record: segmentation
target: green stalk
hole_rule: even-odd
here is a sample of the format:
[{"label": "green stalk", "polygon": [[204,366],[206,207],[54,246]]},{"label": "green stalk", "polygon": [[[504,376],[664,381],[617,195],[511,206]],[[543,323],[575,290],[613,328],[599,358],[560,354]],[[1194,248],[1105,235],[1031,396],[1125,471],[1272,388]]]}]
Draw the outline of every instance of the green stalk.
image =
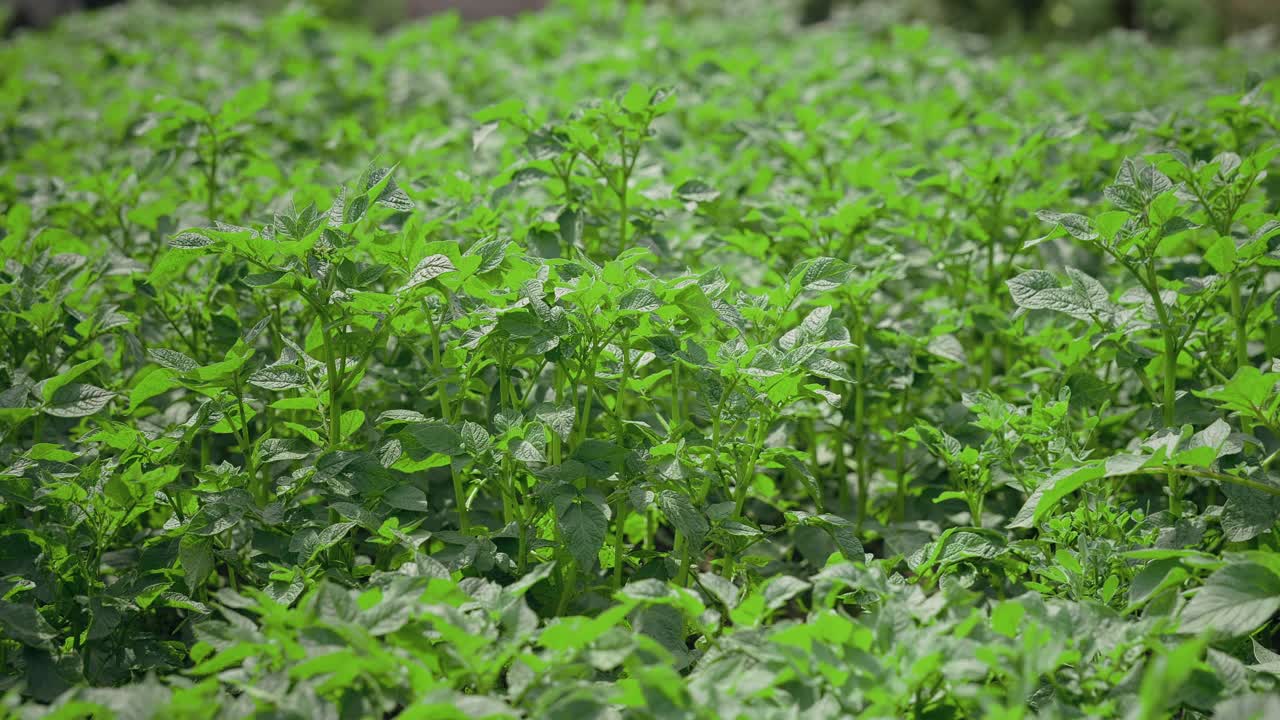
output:
[{"label": "green stalk", "polygon": [[241,451],[244,458],[246,471],[249,477],[250,488],[255,499],[265,503],[265,483],[260,483],[257,476],[257,470],[250,438],[247,412],[239,377],[238,370],[233,376],[234,390],[241,423],[240,428],[235,434],[239,442]]},{"label": "green stalk", "polygon": [[[511,458],[507,456],[502,459],[502,489],[503,519],[504,526],[511,523],[516,516],[515,507],[515,491],[514,476],[512,471]],[[513,408],[515,404],[514,399],[514,390],[511,383],[508,361],[507,347],[504,342],[500,347],[499,358],[499,403],[504,410]]]},{"label": "green stalk", "polygon": [[675,535],[675,544],[672,553],[678,557],[679,566],[675,582],[682,587],[687,586],[688,578],[689,552],[688,541],[683,532],[677,531]]},{"label": "green stalk", "polygon": [[762,420],[756,420],[751,436],[750,446],[739,465],[737,481],[734,491],[735,494],[733,520],[741,522],[748,493],[754,477],[756,463],[764,440],[764,432],[768,424]]},{"label": "green stalk", "polygon": [[[841,431],[836,437],[833,447],[834,456],[832,466],[832,471],[837,484],[837,496],[840,510],[847,513],[852,507],[852,499],[849,488],[847,459],[845,453],[845,439]],[[842,421],[848,418],[842,416]],[[844,430],[842,425],[838,430]],[[842,408],[842,413],[846,412]]]},{"label": "green stalk", "polygon": [[[1152,298],[1154,307],[1164,336],[1163,380],[1163,423],[1166,428],[1173,428],[1176,420],[1175,413],[1177,370],[1178,338],[1173,327],[1171,316],[1160,296],[1153,263],[1147,265],[1147,289]],[[1177,471],[1171,468],[1167,475],[1170,495],[1169,509],[1174,519],[1181,516],[1181,499]]]},{"label": "green stalk", "polygon": [[966,471],[965,492],[966,500],[970,513],[970,518],[972,526],[978,528],[982,528],[982,516],[984,501],[984,496],[981,487],[975,487],[976,482],[970,482]]},{"label": "green stalk", "polygon": [[865,435],[865,328],[860,308],[855,305],[855,313],[852,342],[854,343],[854,414],[853,437],[854,452],[858,467],[857,472],[857,493],[856,530],[861,533],[868,512],[870,481]]},{"label": "green stalk", "polygon": [[628,515],[622,500],[618,500],[614,512],[616,526],[614,540],[613,588],[616,590],[622,588],[623,572],[623,550],[625,541],[624,532],[625,523]]},{"label": "green stalk", "polygon": [[207,190],[206,207],[209,223],[215,222],[217,213],[216,200],[218,192],[218,172],[219,146],[216,132],[211,123],[205,123],[210,135],[210,157]]},{"label": "green stalk", "polygon": [[449,466],[449,470],[451,478],[457,507],[459,515],[459,523],[460,531],[464,534],[469,533],[471,527],[467,508],[462,476],[454,468],[451,461]]},{"label": "green stalk", "polygon": [[[896,479],[897,483],[896,498],[896,516],[899,521],[905,521],[906,515],[906,505],[907,487],[905,453],[905,444],[899,440],[897,449],[896,468]],[[910,385],[903,389],[901,406],[899,412],[899,428],[905,425]]]},{"label": "green stalk", "polygon": [[672,382],[673,388],[672,392],[671,415],[671,427],[673,431],[680,426],[682,422],[681,418],[680,377],[681,362],[677,359],[674,359],[672,375]]},{"label": "green stalk", "polygon": [[619,193],[620,206],[619,223],[619,237],[620,239],[619,250],[625,249],[627,236],[628,224],[628,189],[629,179],[627,175],[622,174],[621,189]]},{"label": "green stalk", "polygon": [[328,432],[330,449],[334,449],[340,440],[341,420],[341,380],[336,360],[336,348],[332,336],[332,330],[326,318],[322,316],[323,340],[325,348],[326,366],[329,394],[328,413],[329,425]]},{"label": "green stalk", "polygon": [[508,455],[502,460],[502,486],[503,522],[504,526],[509,524],[516,519],[517,514],[515,510],[516,503],[515,492],[516,492],[510,456]]},{"label": "green stalk", "polygon": [[562,586],[561,594],[557,608],[557,615],[562,616],[566,614],[570,600],[576,587],[578,568],[576,561],[570,561]]},{"label": "green stalk", "polygon": [[[622,331],[622,344],[623,364],[613,411],[617,429],[617,440],[619,444],[623,443],[625,432],[627,386],[632,372],[631,362],[629,328]],[[629,513],[625,505],[625,499],[619,498],[614,509],[615,530],[614,549],[613,585],[615,590],[621,589],[623,577],[623,550],[625,542],[624,528]]]},{"label": "green stalk", "polygon": [[1230,284],[1231,295],[1230,299],[1232,316],[1235,324],[1235,361],[1236,371],[1249,365],[1247,314],[1243,307],[1241,283],[1239,277],[1233,277]]},{"label": "green stalk", "polygon": [[530,495],[528,488],[524,486],[521,498],[521,512],[518,524],[518,570],[523,575],[527,570],[529,557],[528,536],[529,532],[528,523],[531,514]]},{"label": "green stalk", "polygon": [[622,346],[623,362],[617,395],[614,405],[614,416],[617,426],[617,440],[621,442],[625,432],[627,388],[632,373],[629,337],[629,329],[624,329],[622,333]]},{"label": "green stalk", "polygon": [[[441,357],[441,340],[440,329],[435,320],[432,310],[429,305],[425,308],[431,340],[433,374],[438,378],[436,389],[442,421],[449,423],[451,418],[451,410],[446,385],[443,381],[444,375]],[[465,534],[470,532],[471,526],[466,504],[465,490],[462,476],[456,471],[451,461],[449,471],[459,518],[459,530]]]}]

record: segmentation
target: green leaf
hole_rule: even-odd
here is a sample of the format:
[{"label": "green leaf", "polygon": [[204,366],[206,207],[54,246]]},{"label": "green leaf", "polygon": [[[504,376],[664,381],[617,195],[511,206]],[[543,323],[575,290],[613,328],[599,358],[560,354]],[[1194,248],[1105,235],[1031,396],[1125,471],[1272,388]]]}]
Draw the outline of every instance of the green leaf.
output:
[{"label": "green leaf", "polygon": [[56,631],[32,606],[0,600],[0,627],[4,628],[5,636],[32,647],[46,647],[57,635]]},{"label": "green leaf", "polygon": [[1099,235],[1095,230],[1092,223],[1088,218],[1078,214],[1070,213],[1062,213],[1047,211],[1038,211],[1037,217],[1047,223],[1052,223],[1076,239],[1088,242],[1098,239]]},{"label": "green leaf", "polygon": [[687,202],[705,203],[715,201],[720,195],[718,191],[706,183],[696,179],[684,182],[673,191],[674,195],[681,200]]},{"label": "green leaf", "polygon": [[452,456],[464,454],[460,435],[452,426],[440,422],[412,423],[401,434],[407,436],[406,451],[411,443],[414,448],[418,449]]},{"label": "green leaf", "polygon": [[708,298],[700,287],[696,285],[688,285],[680,290],[674,299],[675,303],[693,323],[695,328],[700,328],[705,324],[714,324],[718,317]]},{"label": "green leaf", "polygon": [[1249,634],[1266,622],[1280,609],[1280,576],[1265,566],[1249,562],[1232,563],[1213,573],[1181,612],[1180,632],[1195,633],[1208,629],[1226,637],[1239,637]]},{"label": "green leaf", "polygon": [[101,359],[93,359],[78,364],[66,371],[41,383],[40,388],[42,399],[47,402],[51,399],[57,391],[88,371],[100,364]]},{"label": "green leaf", "polygon": [[534,408],[534,416],[561,439],[567,441],[574,427],[576,418],[576,408],[571,404],[541,403]]},{"label": "green leaf", "polygon": [[154,348],[147,351],[148,356],[151,360],[164,367],[182,374],[192,374],[200,368],[199,364],[194,360],[180,352],[162,348]]},{"label": "green leaf", "polygon": [[196,593],[198,589],[203,587],[213,572],[214,568],[213,544],[212,538],[188,534],[183,535],[179,543],[178,557],[182,567],[184,580],[189,592]]},{"label": "green leaf", "polygon": [[217,246],[220,241],[197,232],[193,231],[186,231],[172,237],[169,241],[170,247],[180,250],[205,250]]},{"label": "green leaf", "polygon": [[661,302],[657,295],[645,288],[635,288],[623,294],[618,301],[619,310],[638,312],[653,312],[661,307]]},{"label": "green leaf", "polygon": [[695,508],[691,500],[684,494],[671,490],[664,490],[657,494],[656,502],[659,508],[674,528],[685,535],[688,540],[696,544],[709,532],[710,526],[704,515]]},{"label": "green leaf", "polygon": [[1031,528],[1038,524],[1051,509],[1064,498],[1090,481],[1102,477],[1106,474],[1105,468],[1096,464],[1060,471],[1044,481],[1036,488],[1013,519],[1006,524],[1006,528]]},{"label": "green leaf", "polygon": [[425,493],[417,487],[405,484],[397,486],[382,495],[382,501],[394,508],[419,512],[428,512],[428,502]]},{"label": "green leaf", "polygon": [[112,392],[87,384],[73,383],[59,388],[41,409],[45,414],[56,417],[75,418],[92,415],[104,409],[116,395]]},{"label": "green leaf", "polygon": [[130,408],[136,411],[148,400],[175,388],[180,386],[172,371],[165,368],[148,368],[140,371],[138,382],[130,392],[128,400]]},{"label": "green leaf", "polygon": [[1106,291],[1095,279],[1073,268],[1068,268],[1067,272],[1072,282],[1068,288],[1060,287],[1056,278],[1048,272],[1037,270],[1027,271],[1007,281],[1012,298],[1021,309],[1028,310],[1046,309],[1064,313],[1081,320],[1108,319],[1116,310]]},{"label": "green leaf", "polygon": [[1224,535],[1232,542],[1245,542],[1273,530],[1280,521],[1280,496],[1225,481],[1219,486],[1227,499],[1224,505],[1220,521]]},{"label": "green leaf", "polygon": [[587,569],[592,568],[604,543],[608,526],[608,517],[598,504],[578,495],[565,501],[557,497],[557,523],[566,548],[580,568]]},{"label": "green leaf", "polygon": [[265,366],[248,377],[248,383],[263,389],[280,391],[284,390],[303,389],[308,387],[308,378],[306,372],[299,366],[287,364]]},{"label": "green leaf", "polygon": [[772,579],[765,587],[763,593],[766,608],[772,611],[779,610],[792,599],[811,588],[810,583],[788,575],[781,575]]},{"label": "green leaf", "polygon": [[1222,274],[1230,273],[1235,267],[1237,253],[1234,240],[1227,236],[1218,236],[1205,252],[1204,258],[1217,273]]},{"label": "green leaf", "polygon": [[364,411],[357,409],[353,409],[342,412],[339,425],[339,431],[341,439],[345,440],[349,438],[359,430],[364,424],[366,418]]},{"label": "green leaf", "polygon": [[424,284],[447,273],[455,271],[455,267],[449,257],[441,254],[425,257],[415,268],[403,288],[410,289]]},{"label": "green leaf", "polygon": [[808,523],[824,530],[831,538],[843,557],[850,562],[860,563],[865,561],[866,557],[864,548],[857,536],[856,527],[852,521],[833,514],[825,513],[812,517]]},{"label": "green leaf", "polygon": [[1273,392],[1280,381],[1280,373],[1265,373],[1253,366],[1247,365],[1239,368],[1225,385],[1205,391],[1192,391],[1195,395],[1216,401],[1225,408],[1255,415],[1267,408]]},{"label": "green leaf", "polygon": [[852,275],[853,267],[845,261],[830,257],[819,257],[807,262],[800,267],[801,286],[808,291],[823,292],[835,289],[849,283]]},{"label": "green leaf", "polygon": [[258,450],[258,462],[263,464],[275,462],[303,459],[310,455],[314,448],[306,441],[299,439],[284,439],[270,438],[262,441]]}]

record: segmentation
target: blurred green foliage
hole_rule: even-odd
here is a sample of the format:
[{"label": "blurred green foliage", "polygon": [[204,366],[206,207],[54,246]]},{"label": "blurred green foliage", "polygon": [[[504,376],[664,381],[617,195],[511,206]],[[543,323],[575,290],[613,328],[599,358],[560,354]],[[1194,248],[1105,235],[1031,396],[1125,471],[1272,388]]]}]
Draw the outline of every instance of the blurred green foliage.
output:
[{"label": "blurred green foliage", "polygon": [[[837,17],[859,19],[866,16],[889,17],[899,21],[915,20],[948,25],[967,31],[991,35],[1024,34],[1029,29],[1034,36],[1068,40],[1087,39],[1113,29],[1117,23],[1116,0],[860,0],[835,0]],[[1265,24],[1280,25],[1280,3],[1273,0],[1139,0],[1138,21],[1141,29],[1152,37],[1164,42],[1217,42],[1234,33],[1260,27]],[[1024,14],[1029,6],[1033,9],[1030,28],[1024,27]]]},{"label": "blurred green foliage", "polygon": [[[1111,30],[1116,24],[1115,0],[831,0],[837,18],[860,24],[868,18],[884,21],[920,21],[951,26],[961,30],[992,36],[1032,36],[1071,40],[1086,39]],[[1144,32],[1161,42],[1217,43],[1232,34],[1268,25],[1280,28],[1280,0],[1139,0],[1139,23]],[[412,0],[304,0],[327,18],[385,30],[404,22],[411,17]],[[593,0],[597,2],[647,2],[698,15],[763,11],[759,3],[741,0]],[[180,7],[240,5],[265,14],[274,13],[299,0],[159,0],[165,4]],[[23,0],[0,0],[1,20]],[[804,0],[792,0],[799,19]],[[471,0],[458,0],[459,6]]]}]

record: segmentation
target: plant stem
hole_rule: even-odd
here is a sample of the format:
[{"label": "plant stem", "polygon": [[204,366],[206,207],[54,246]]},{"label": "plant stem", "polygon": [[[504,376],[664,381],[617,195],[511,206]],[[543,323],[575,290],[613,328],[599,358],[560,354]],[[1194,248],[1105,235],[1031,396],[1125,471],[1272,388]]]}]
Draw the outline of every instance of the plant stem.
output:
[{"label": "plant stem", "polygon": [[733,520],[741,521],[745,507],[745,503],[754,477],[756,464],[764,439],[764,432],[769,424],[762,419],[754,419],[754,428],[750,434],[750,442],[746,454],[740,462],[737,480],[734,490],[735,494]]},{"label": "plant stem", "polygon": [[565,576],[557,609],[557,615],[563,616],[567,611],[570,600],[576,587],[578,568],[576,561],[571,561]]},{"label": "plant stem", "polygon": [[210,224],[215,222],[217,214],[216,200],[218,192],[218,164],[219,146],[216,132],[211,124],[206,124],[210,134],[210,157],[207,187],[207,213]]},{"label": "plant stem", "polygon": [[672,383],[671,420],[671,427],[672,431],[676,430],[682,422],[681,417],[680,377],[681,361],[673,358]]},{"label": "plant stem", "polygon": [[1237,370],[1249,365],[1247,314],[1243,308],[1241,283],[1239,277],[1233,277],[1230,283],[1230,298],[1232,315],[1235,325],[1235,366]]},{"label": "plant stem", "polygon": [[623,500],[619,500],[614,510],[615,521],[616,525],[614,539],[613,588],[616,590],[622,588],[623,572],[624,527],[628,514]]},{"label": "plant stem", "polygon": [[688,540],[682,532],[676,531],[673,553],[678,558],[679,566],[675,581],[679,586],[683,587],[687,585],[689,557]]},{"label": "plant stem", "polygon": [[[1177,371],[1178,339],[1172,324],[1171,314],[1165,306],[1160,294],[1153,263],[1147,266],[1148,291],[1152,298],[1164,338],[1163,376],[1163,423],[1166,428],[1173,428],[1176,419],[1175,414]],[[1181,499],[1177,471],[1171,469],[1167,475],[1170,494],[1169,509],[1174,518],[1179,517],[1181,512]]]},{"label": "plant stem", "polygon": [[[896,472],[897,487],[896,492],[896,516],[899,521],[905,521],[906,515],[906,505],[907,487],[905,453],[905,444],[899,440],[897,449]],[[899,412],[900,427],[905,424],[910,388],[910,383],[903,389],[901,405]]]},{"label": "plant stem", "polygon": [[854,407],[853,444],[857,467],[857,489],[856,532],[861,532],[868,512],[870,483],[869,470],[865,439],[865,327],[860,307],[855,305],[852,343],[854,344]]},{"label": "plant stem", "polygon": [[530,520],[535,516],[529,482],[529,475],[521,473],[518,482],[513,477],[512,482],[513,488],[518,490],[519,494],[518,506],[520,511],[517,520],[519,536],[518,541],[518,569],[522,574],[527,571],[530,555],[529,541],[530,527]]},{"label": "plant stem", "polygon": [[329,449],[335,448],[340,441],[341,421],[341,390],[342,380],[337,366],[336,351],[335,343],[332,336],[332,329],[326,317],[322,316],[320,320],[323,328],[323,340],[325,347],[325,353],[327,380],[329,393],[328,413],[329,419]]}]

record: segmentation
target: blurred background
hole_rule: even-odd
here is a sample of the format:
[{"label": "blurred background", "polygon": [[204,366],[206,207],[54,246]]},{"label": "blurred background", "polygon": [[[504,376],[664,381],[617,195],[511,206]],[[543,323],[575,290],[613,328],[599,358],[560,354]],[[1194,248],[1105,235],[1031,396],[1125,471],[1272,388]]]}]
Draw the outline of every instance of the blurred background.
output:
[{"label": "blurred background", "polygon": [[[1267,28],[1280,26],[1280,0],[777,0],[794,4],[797,26],[828,22],[856,22],[859,13],[874,12],[904,20],[947,24],[964,31],[999,36],[1074,38],[1084,39],[1117,27],[1140,30],[1160,42],[1215,43],[1241,33],[1268,34]],[[310,4],[332,17],[384,30],[439,12],[458,12],[466,21],[505,16],[538,10],[554,0],[308,0]],[[135,0],[0,0],[0,16],[9,32],[48,27],[65,14],[90,11]],[[648,0],[663,3],[692,14],[740,11],[739,0]],[[178,6],[244,4],[266,12],[285,6],[291,0],[159,0],[166,5]]]}]

